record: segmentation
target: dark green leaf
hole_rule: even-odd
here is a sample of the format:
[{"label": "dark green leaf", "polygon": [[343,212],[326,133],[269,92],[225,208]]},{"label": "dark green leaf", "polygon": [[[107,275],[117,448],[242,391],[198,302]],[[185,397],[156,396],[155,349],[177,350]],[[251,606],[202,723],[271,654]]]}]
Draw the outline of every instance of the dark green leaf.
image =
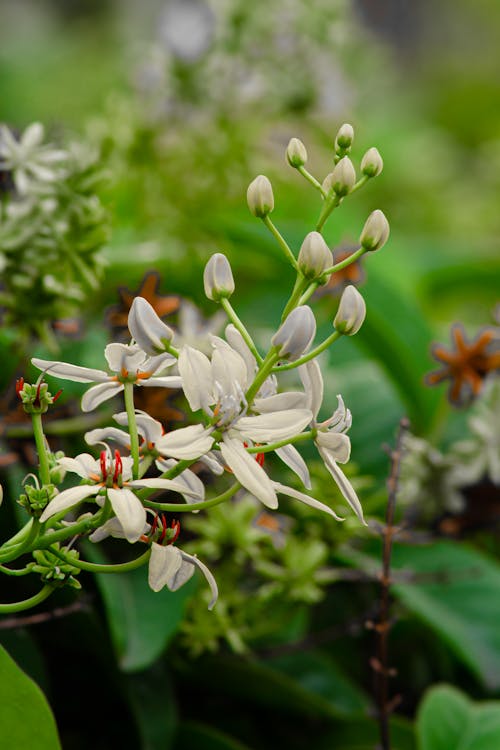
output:
[{"label": "dark green leaf", "polygon": [[177,721],[177,712],[168,669],[165,663],[159,661],[143,672],[136,672],[127,676],[127,683],[131,706],[137,722],[142,741],[140,750],[168,750],[172,747]]},{"label": "dark green leaf", "polygon": [[197,748],[205,750],[251,750],[246,745],[222,732],[200,723],[190,722],[186,722],[181,724],[175,745],[175,750],[187,750],[187,748]]}]

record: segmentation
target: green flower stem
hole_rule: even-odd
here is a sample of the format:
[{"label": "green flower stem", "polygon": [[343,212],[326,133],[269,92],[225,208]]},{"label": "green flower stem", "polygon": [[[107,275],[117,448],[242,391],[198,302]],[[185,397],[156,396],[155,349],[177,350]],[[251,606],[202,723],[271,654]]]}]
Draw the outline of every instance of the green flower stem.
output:
[{"label": "green flower stem", "polygon": [[311,430],[300,434],[294,437],[260,446],[255,446],[247,449],[247,452],[251,454],[259,454],[273,451],[289,444],[303,442],[315,438],[317,431],[315,430]]},{"label": "green flower stem", "polygon": [[145,456],[144,456],[140,466],[139,478],[142,478],[145,474],[153,462],[154,458],[153,455],[147,455]]},{"label": "green flower stem", "polygon": [[86,533],[95,529],[107,520],[108,511],[105,505],[100,511],[90,518],[85,518],[75,523],[44,535],[38,538],[35,543],[31,544],[26,551],[30,552],[36,549],[44,549],[49,547],[56,542],[64,541],[69,538]]},{"label": "green flower stem", "polygon": [[282,249],[285,255],[295,269],[298,269],[297,261],[292,251],[286,241],[275,226],[269,216],[268,214],[261,219],[265,225],[273,235]]},{"label": "green flower stem", "polygon": [[309,284],[309,286],[303,294],[299,300],[298,305],[304,305],[314,293],[318,287],[321,285],[319,281],[315,280]]},{"label": "green flower stem", "polygon": [[227,298],[221,298],[221,304],[229,319],[241,334],[246,343],[259,364],[262,364],[263,360],[262,356],[259,353],[249,333],[243,323],[238,316],[231,304]]},{"label": "green flower stem", "polygon": [[250,386],[245,395],[246,400],[249,406],[250,405],[261,386],[272,370],[275,363],[278,359],[277,347],[272,347],[266,356],[259,369],[255,377],[253,382]]},{"label": "green flower stem", "polygon": [[46,585],[35,595],[25,600],[17,602],[0,604],[0,614],[8,614],[23,611],[31,608],[37,605],[46,599],[47,599],[54,590],[54,586]]},{"label": "green flower stem", "polygon": [[297,171],[309,182],[320,192],[322,196],[326,199],[327,195],[320,182],[312,175],[302,166],[297,167]]},{"label": "green flower stem", "polygon": [[0,561],[4,563],[16,559],[26,551],[31,548],[33,541],[37,538],[40,527],[40,523],[38,519],[33,518],[29,527],[29,534],[17,544],[12,546],[10,544],[7,548],[0,550]]},{"label": "green flower stem", "polygon": [[82,570],[95,573],[122,573],[130,571],[140,567],[148,562],[152,550],[149,547],[142,555],[135,559],[124,563],[108,564],[97,564],[74,558],[66,554],[61,550],[51,548],[50,552],[69,564]]},{"label": "green flower stem", "polygon": [[22,542],[31,531],[34,520],[33,518],[30,518],[28,522],[13,536],[8,540],[4,543],[0,549],[0,553],[10,547],[14,546],[18,546],[20,542]]},{"label": "green flower stem", "polygon": [[272,372],[280,372],[280,371],[293,369],[309,361],[317,356],[330,346],[333,343],[343,335],[336,330],[319,345],[309,352],[293,362],[275,367],[272,368]]},{"label": "green flower stem", "polygon": [[300,272],[299,272],[294,288],[290,297],[283,311],[281,321],[283,322],[291,311],[298,306],[300,299],[310,283],[308,279],[304,278]]},{"label": "green flower stem", "polygon": [[372,178],[366,175],[363,175],[356,183],[353,187],[349,194],[351,194],[358,190],[365,185],[368,180]]},{"label": "green flower stem", "polygon": [[129,382],[124,382],[124,394],[125,406],[127,415],[130,439],[130,450],[133,461],[133,479],[139,479],[139,439],[136,420],[133,389],[133,383]]},{"label": "green flower stem", "polygon": [[326,269],[323,275],[326,276],[341,270],[357,260],[366,252],[365,248],[361,247],[353,253],[342,261]]},{"label": "green flower stem", "polygon": [[[175,466],[160,475],[161,478],[173,479],[198,460],[198,459],[183,460],[179,460]],[[159,490],[155,488],[143,488],[135,493],[139,499],[143,501]]]},{"label": "green flower stem", "polygon": [[49,462],[42,422],[42,417],[40,413],[32,413],[32,418],[33,430],[39,461],[39,470],[41,483],[45,485],[50,484],[50,473]]},{"label": "green flower stem", "polygon": [[5,566],[0,564],[0,572],[1,572],[7,575],[14,576],[23,576],[28,574],[32,571],[27,567],[20,569],[11,569]]},{"label": "green flower stem", "polygon": [[165,346],[165,351],[166,351],[171,354],[175,357],[178,358],[180,353],[180,351],[169,342],[165,340],[162,340]]},{"label": "green flower stem", "polygon": [[324,204],[320,213],[316,227],[316,231],[321,232],[322,229],[328,218],[334,209],[339,206],[342,200],[343,199],[336,194],[332,194],[334,195],[326,198]]},{"label": "green flower stem", "polygon": [[241,486],[239,482],[237,482],[223,493],[209,500],[196,503],[186,504],[185,505],[172,503],[159,503],[150,501],[146,501],[145,504],[149,507],[159,510],[175,513],[182,512],[191,512],[195,510],[204,510],[224,502],[231,498],[238,490]]}]

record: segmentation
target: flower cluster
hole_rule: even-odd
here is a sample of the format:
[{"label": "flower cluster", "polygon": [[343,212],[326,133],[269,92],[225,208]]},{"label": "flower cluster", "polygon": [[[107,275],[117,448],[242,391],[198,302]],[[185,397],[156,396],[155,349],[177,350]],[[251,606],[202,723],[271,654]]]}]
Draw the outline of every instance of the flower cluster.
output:
[{"label": "flower cluster", "polygon": [[[321,183],[304,169],[307,157],[304,145],[294,138],[287,150],[289,164],[320,191],[323,204],[315,230],[306,235],[297,255],[270,220],[275,200],[270,181],[261,174],[250,184],[247,195],[249,210],[269,228],[296,272],[296,281],[275,332],[270,336],[266,352],[262,352],[229,301],[237,289],[228,257],[216,252],[206,263],[203,280],[206,297],[218,305],[228,319],[222,336],[209,333],[202,344],[177,336],[143,295],[133,298],[127,317],[129,339],[108,344],[104,350],[105,370],[35,357],[31,363],[42,372],[35,386],[21,382],[17,391],[26,412],[31,415],[40,469],[20,500],[32,519],[13,541],[0,547],[0,563],[5,564],[23,554],[33,553],[38,565],[26,570],[43,570],[44,596],[56,585],[72,580],[79,569],[100,571],[103,567],[80,559],[73,543],[83,534],[96,544],[111,536],[142,547],[142,555],[112,566],[114,570],[127,570],[148,563],[148,583],[154,591],[179,589],[198,569],[205,577],[211,592],[209,609],[215,605],[219,592],[213,575],[198,557],[182,549],[180,515],[208,510],[241,494],[261,503],[267,515],[279,508],[279,496],[289,497],[336,520],[343,520],[325,500],[314,496],[310,472],[300,446],[308,443],[314,447],[344,500],[364,525],[363,508],[352,484],[340,467],[349,461],[351,414],[340,395],[329,417],[323,418],[324,384],[318,358],[336,339],[358,333],[367,311],[362,296],[352,284],[345,287],[333,320],[333,332],[318,344],[315,314],[307,301],[338,269],[321,232],[324,223],[349,194],[381,171],[382,161],[374,148],[363,157],[360,181],[349,157],[353,136],[352,127],[344,124],[335,138],[335,169]],[[90,385],[80,400],[83,412],[92,412],[109,400],[123,399],[124,407],[114,413],[115,425],[93,428],[85,433],[86,444],[99,451],[96,456],[88,451],[74,457],[51,453],[43,431],[42,415],[55,399],[43,379],[56,378]],[[177,390],[189,408],[187,424],[168,428],[136,405],[135,394],[138,387]],[[350,256],[350,262],[383,246],[388,238],[388,222],[379,210],[372,213],[361,232],[359,249]],[[280,481],[288,469],[294,475],[293,486]],[[282,386],[289,383],[290,369],[297,374],[292,389]]]}]

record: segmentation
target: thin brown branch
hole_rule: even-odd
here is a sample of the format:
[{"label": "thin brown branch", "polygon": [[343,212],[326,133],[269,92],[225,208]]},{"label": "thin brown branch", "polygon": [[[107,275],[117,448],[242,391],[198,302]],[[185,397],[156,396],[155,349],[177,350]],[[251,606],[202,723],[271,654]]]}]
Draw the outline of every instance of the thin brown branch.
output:
[{"label": "thin brown branch", "polygon": [[50,621],[59,618],[68,616],[77,612],[84,611],[89,609],[89,600],[88,599],[80,599],[69,605],[38,613],[24,616],[14,616],[0,620],[0,629],[12,629],[36,625]]}]

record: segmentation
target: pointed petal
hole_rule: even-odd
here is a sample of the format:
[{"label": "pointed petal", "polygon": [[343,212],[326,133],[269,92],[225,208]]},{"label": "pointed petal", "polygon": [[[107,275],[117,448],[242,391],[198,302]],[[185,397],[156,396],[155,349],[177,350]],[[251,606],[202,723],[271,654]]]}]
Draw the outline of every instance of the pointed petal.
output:
[{"label": "pointed petal", "polygon": [[163,340],[170,341],[173,337],[174,331],[162,321],[150,303],[144,297],[135,297],[132,304],[128,317],[128,327],[132,337],[141,348],[148,354],[153,355],[164,350],[165,346]]},{"label": "pointed petal", "polygon": [[274,451],[278,456],[301,480],[307,489],[311,489],[312,486],[310,476],[307,465],[298,450],[292,445],[287,445],[277,449]]},{"label": "pointed petal", "polygon": [[136,542],[143,533],[144,524],[146,523],[146,512],[144,507],[141,502],[134,493],[126,488],[117,489],[111,488],[106,491],[115,514],[122,526],[125,537],[131,543]]},{"label": "pointed petal", "polygon": [[205,428],[199,424],[177,429],[161,437],[157,442],[156,449],[163,455],[179,459],[194,459],[198,458],[209,451],[213,444],[213,439],[211,435],[213,428]]},{"label": "pointed petal", "polygon": [[273,486],[278,493],[287,495],[302,502],[307,505],[313,508],[327,513],[339,521],[345,520],[341,518],[328,506],[302,492],[298,491],[293,488],[283,485],[277,482],[272,482]]},{"label": "pointed petal", "polygon": [[173,479],[169,479],[158,477],[156,478],[150,478],[134,480],[126,483],[129,487],[145,488],[162,489],[176,492],[184,496],[198,499],[197,494],[187,486],[185,482],[179,481],[179,478]]},{"label": "pointed petal", "polygon": [[292,391],[277,394],[267,397],[254,399],[253,406],[258,413],[265,413],[294,409],[309,409],[309,400],[306,394],[301,392]]},{"label": "pointed petal", "polygon": [[42,124],[38,122],[33,122],[25,129],[20,139],[20,143],[23,149],[30,150],[42,143],[44,136],[44,128]]},{"label": "pointed petal", "polygon": [[123,369],[134,373],[139,370],[143,370],[142,365],[147,358],[145,352],[136,345],[131,345],[114,342],[107,345],[104,352],[105,357],[111,370],[114,372],[120,373]]},{"label": "pointed petal", "polygon": [[74,458],[68,457],[63,457],[58,460],[58,464],[66,471],[72,472],[85,479],[89,479],[93,475],[100,476],[100,464],[94,457],[87,453],[83,453]]},{"label": "pointed petal", "polygon": [[208,607],[209,610],[213,609],[218,599],[218,588],[214,577],[206,565],[195,556],[189,554],[181,550],[181,554],[184,561],[197,567],[204,575],[210,587],[212,594],[212,598]]},{"label": "pointed petal", "polygon": [[316,359],[313,359],[298,368],[299,375],[303,383],[305,391],[309,399],[309,407],[313,413],[313,419],[317,420],[318,415],[323,399],[323,390],[324,392],[323,380],[320,367]]},{"label": "pointed petal", "polygon": [[214,474],[218,476],[222,475],[224,473],[224,469],[220,455],[220,451],[210,451],[202,456],[198,459]]},{"label": "pointed petal", "polygon": [[213,403],[212,392],[212,378],[210,361],[206,355],[199,351],[188,346],[184,346],[180,353],[178,363],[178,368],[182,381],[182,386],[187,400],[192,411],[197,411],[206,404]]},{"label": "pointed petal", "polygon": [[100,491],[101,487],[97,485],[81,485],[65,490],[57,495],[46,507],[40,517],[42,523],[56,514],[62,511],[69,510],[86,498],[96,495]]},{"label": "pointed petal", "polygon": [[130,436],[125,431],[112,427],[108,427],[106,428],[97,428],[86,433],[85,434],[85,441],[90,445],[96,445],[105,442],[112,441],[123,447],[128,448],[130,447]]},{"label": "pointed petal", "polygon": [[109,376],[106,372],[92,368],[88,368],[57,361],[49,361],[33,357],[31,361],[34,366],[52,376],[77,382],[91,383],[92,382],[103,383],[109,380]]},{"label": "pointed petal", "polygon": [[225,328],[225,333],[227,341],[232,348],[239,353],[245,362],[247,371],[247,383],[249,383],[253,380],[257,367],[256,359],[249,348],[238,329],[232,324],[230,324]]},{"label": "pointed petal", "polygon": [[315,441],[318,447],[327,452],[330,456],[331,460],[342,463],[345,463],[349,460],[351,448],[350,438],[346,434],[327,431],[318,430],[317,436]]},{"label": "pointed petal", "polygon": [[226,433],[220,446],[222,455],[237,480],[253,495],[269,508],[274,509],[278,507],[278,500],[270,479],[254,458],[248,454],[241,442],[237,439],[233,440]]},{"label": "pointed petal", "polygon": [[[245,362],[243,358],[225,342],[219,338],[212,356],[212,377],[214,383],[218,383],[223,394],[232,394],[239,398],[242,391],[245,392],[247,381],[247,370]],[[212,337],[213,340],[217,341],[217,337]]]},{"label": "pointed petal", "polygon": [[166,353],[156,355],[146,358],[141,368],[141,370],[149,372],[153,375],[156,373],[160,373],[170,367],[176,364],[177,360],[172,354]]},{"label": "pointed petal", "polygon": [[191,579],[195,571],[195,566],[190,562],[188,562],[181,558],[181,565],[174,575],[167,581],[167,586],[170,591],[175,591],[182,587],[187,581]]},{"label": "pointed petal", "polygon": [[281,411],[246,417],[242,417],[233,425],[233,429],[254,441],[260,443],[279,441],[296,436],[311,422],[312,414],[308,409],[291,409],[289,410]]},{"label": "pointed petal", "polygon": [[[102,526],[98,528],[89,536],[89,540],[94,543],[97,543],[110,536],[124,540],[125,536],[121,523],[117,517],[113,517],[107,521]],[[149,531],[150,527],[149,523],[144,523],[143,534],[145,534]]]},{"label": "pointed petal", "polygon": [[181,566],[182,562],[182,557],[179,549],[172,545],[165,546],[165,547],[153,542],[151,545],[151,553],[149,562],[148,577],[148,584],[153,591],[158,592],[166,585],[171,578],[173,578]]},{"label": "pointed petal", "polygon": [[183,386],[183,382],[180,376],[173,375],[169,376],[163,376],[157,377],[153,376],[150,378],[139,381],[138,385],[146,387],[157,387],[176,388],[180,388]]},{"label": "pointed petal", "polygon": [[116,381],[105,383],[101,383],[90,388],[83,396],[81,402],[82,411],[87,412],[91,411],[105,401],[110,399],[122,391],[124,388],[123,384]]},{"label": "pointed petal", "polygon": [[[136,422],[139,434],[145,439],[146,443],[154,445],[163,433],[163,427],[161,423],[153,418],[148,414],[139,410],[136,410]],[[128,427],[128,416],[126,412],[122,412],[113,415],[113,419],[119,424]]]},{"label": "pointed petal", "polygon": [[327,451],[320,448],[318,448],[320,454],[323,459],[326,467],[334,479],[342,494],[346,500],[363,524],[368,525],[364,519],[363,510],[360,502],[351,484],[336,463],[336,462],[331,459]]}]

